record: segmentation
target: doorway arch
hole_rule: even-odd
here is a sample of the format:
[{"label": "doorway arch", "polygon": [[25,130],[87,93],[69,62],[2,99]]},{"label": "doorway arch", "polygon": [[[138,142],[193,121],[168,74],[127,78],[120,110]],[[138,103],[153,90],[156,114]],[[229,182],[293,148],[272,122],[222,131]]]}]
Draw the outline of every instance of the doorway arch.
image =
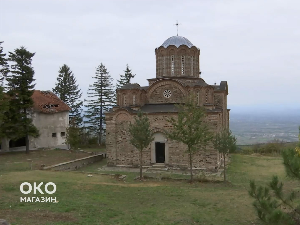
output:
[{"label": "doorway arch", "polygon": [[156,163],[163,163],[168,164],[169,162],[169,150],[168,141],[165,135],[166,134],[164,134],[160,132],[156,132],[153,136],[154,139],[151,144],[151,163],[155,164]]}]

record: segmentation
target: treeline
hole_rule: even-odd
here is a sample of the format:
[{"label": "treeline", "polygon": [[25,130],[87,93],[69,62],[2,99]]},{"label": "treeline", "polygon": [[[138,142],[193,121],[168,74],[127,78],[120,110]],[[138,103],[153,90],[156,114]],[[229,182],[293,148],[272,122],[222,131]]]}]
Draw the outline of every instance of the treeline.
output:
[{"label": "treeline", "polygon": [[[105,138],[105,117],[104,113],[116,104],[116,89],[121,87],[126,84],[130,83],[131,79],[135,76],[127,64],[124,72],[117,81],[116,87],[113,84],[113,80],[105,66],[101,63],[97,67],[93,77],[94,82],[90,84],[87,93],[87,98],[82,101],[82,92],[75,75],[69,66],[64,64],[59,68],[57,79],[52,91],[71,108],[69,115],[70,126],[67,131],[67,143],[73,148],[87,145],[104,144]],[[29,136],[36,137],[40,134],[33,124],[30,114],[32,113],[33,102],[31,98],[35,88],[34,70],[32,66],[32,59],[35,54],[30,52],[24,47],[18,48],[7,54],[3,52],[2,42],[0,42],[0,140],[4,137],[15,140],[26,136],[26,152],[29,152]]]},{"label": "treeline", "polygon": [[295,148],[297,144],[298,143],[287,143],[276,139],[266,143],[259,143],[247,146],[238,146],[237,151],[237,153],[246,154],[253,154],[272,155],[280,155],[285,149],[290,148]]}]

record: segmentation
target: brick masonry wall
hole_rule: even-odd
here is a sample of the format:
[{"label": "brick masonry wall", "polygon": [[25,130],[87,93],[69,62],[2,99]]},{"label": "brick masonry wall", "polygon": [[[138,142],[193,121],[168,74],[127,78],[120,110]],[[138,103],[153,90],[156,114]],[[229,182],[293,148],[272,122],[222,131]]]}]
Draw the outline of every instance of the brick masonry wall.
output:
[{"label": "brick masonry wall", "polygon": [[[107,121],[107,131],[115,133],[112,135],[108,134],[107,147],[108,165],[112,166],[115,165],[122,165],[139,166],[139,152],[135,147],[130,144],[130,136],[128,130],[129,125],[133,118],[129,113],[122,112],[116,116],[116,120],[111,119]],[[179,142],[171,140],[167,140],[166,143],[168,146],[168,166],[172,167],[189,168],[189,160],[186,146]],[[217,151],[213,149],[212,145],[207,146],[205,151],[201,150],[194,155],[193,160],[193,167],[198,168],[215,169],[219,167],[219,156]],[[165,115],[149,114],[148,116],[152,130],[163,134],[164,130],[170,129],[170,125],[166,119],[171,115]],[[151,160],[151,146],[147,146],[149,147],[143,151],[143,165],[148,166],[152,165]],[[212,129],[216,130],[221,120],[218,115],[207,115],[212,125]],[[214,125],[217,124],[217,127]]]}]

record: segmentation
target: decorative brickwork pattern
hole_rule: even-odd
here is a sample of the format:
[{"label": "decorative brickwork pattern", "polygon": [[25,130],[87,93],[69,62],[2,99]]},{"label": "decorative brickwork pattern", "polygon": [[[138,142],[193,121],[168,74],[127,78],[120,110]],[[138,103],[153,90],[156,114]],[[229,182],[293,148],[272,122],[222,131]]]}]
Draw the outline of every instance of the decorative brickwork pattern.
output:
[{"label": "decorative brickwork pattern", "polygon": [[[165,132],[172,127],[166,120],[172,116],[176,118],[177,114],[176,108],[174,104],[182,103],[184,97],[193,94],[196,96],[198,105],[203,107],[207,110],[207,114],[206,118],[210,125],[211,132],[217,132],[224,128],[229,128],[229,112],[227,105],[228,86],[226,81],[222,81],[219,85],[209,85],[203,79],[199,77],[199,62],[200,50],[194,46],[190,47],[183,45],[177,47],[169,44],[166,48],[161,46],[155,50],[156,58],[156,78],[148,79],[149,86],[143,87],[137,84],[131,84],[123,88],[117,90],[117,99],[118,105],[109,112],[106,113],[106,127],[107,133],[106,142],[108,165],[111,166],[118,165],[139,166],[139,152],[130,143],[130,136],[128,131],[129,125],[133,121],[138,111],[144,109],[150,121],[151,128],[155,133],[154,140],[143,153],[143,165],[150,166],[158,162],[158,156],[163,156],[165,164],[170,167],[175,167],[184,169],[188,168],[188,160],[187,147],[183,144],[166,138]],[[221,157],[211,144],[200,150],[194,155],[193,164],[194,168],[201,168],[211,170],[219,168]]]}]

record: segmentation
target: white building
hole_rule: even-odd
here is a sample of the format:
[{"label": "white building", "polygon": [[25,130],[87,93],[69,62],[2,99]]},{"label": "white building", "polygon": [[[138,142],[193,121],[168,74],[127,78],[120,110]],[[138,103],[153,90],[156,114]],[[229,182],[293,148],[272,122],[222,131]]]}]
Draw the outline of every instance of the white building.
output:
[{"label": "white building", "polygon": [[[39,131],[40,135],[38,138],[29,137],[29,149],[44,148],[67,148],[65,143],[66,139],[66,130],[69,124],[69,113],[70,107],[57,97],[53,92],[49,91],[43,91],[35,90],[32,96],[34,103],[32,111],[32,115],[33,123]],[[25,146],[25,137],[15,141],[13,141],[6,138],[2,139],[2,151],[6,151],[13,147],[18,147]]]}]

